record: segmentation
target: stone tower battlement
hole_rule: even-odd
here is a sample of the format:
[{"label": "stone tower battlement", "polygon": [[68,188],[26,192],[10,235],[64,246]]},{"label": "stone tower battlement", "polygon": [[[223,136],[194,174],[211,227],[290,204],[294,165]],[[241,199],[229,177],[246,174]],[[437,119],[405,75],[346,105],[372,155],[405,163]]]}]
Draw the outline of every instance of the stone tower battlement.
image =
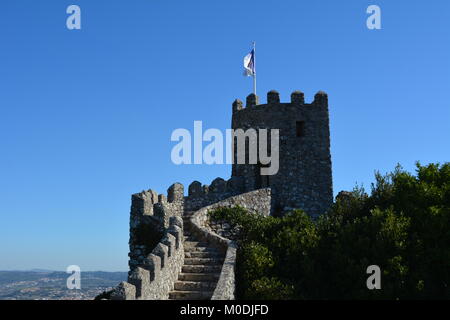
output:
[{"label": "stone tower battlement", "polygon": [[[296,208],[300,208],[315,216],[326,211],[333,201],[332,184],[332,170],[330,148],[330,137],[328,103],[328,97],[326,93],[321,91],[316,94],[312,103],[305,103],[304,94],[298,90],[291,94],[291,103],[281,103],[278,91],[273,90],[267,93],[267,104],[259,104],[259,98],[252,93],[247,97],[245,109],[241,100],[235,100],[233,104],[232,129],[279,129],[279,170],[277,174],[270,176],[260,176],[261,164],[238,164],[234,163],[231,176],[243,178],[245,192],[262,188],[270,187],[272,191],[275,212]],[[237,149],[235,140],[233,149]],[[245,151],[248,153],[248,143]]]}]

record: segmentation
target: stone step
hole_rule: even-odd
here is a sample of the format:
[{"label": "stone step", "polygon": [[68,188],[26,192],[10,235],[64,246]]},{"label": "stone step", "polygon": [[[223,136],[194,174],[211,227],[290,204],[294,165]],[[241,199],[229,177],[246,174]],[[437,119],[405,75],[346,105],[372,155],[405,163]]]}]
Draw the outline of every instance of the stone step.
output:
[{"label": "stone step", "polygon": [[200,252],[185,252],[185,258],[216,258],[220,259],[224,256],[219,251],[215,251],[211,250],[212,251]]},{"label": "stone step", "polygon": [[209,252],[216,253],[218,252],[217,249],[205,246],[201,247],[186,247],[185,245],[184,251],[187,252]]},{"label": "stone step", "polygon": [[214,290],[216,286],[216,282],[208,281],[176,281],[174,285],[174,290],[177,291],[212,291]]},{"label": "stone step", "polygon": [[221,271],[222,265],[183,265],[182,268],[182,273],[218,273]]},{"label": "stone step", "polygon": [[208,247],[208,243],[204,242],[194,241],[185,241],[184,246],[185,248],[196,247]]},{"label": "stone step", "polygon": [[212,291],[203,292],[201,291],[173,291],[169,293],[169,299],[184,300],[199,300],[204,299],[206,300],[211,298],[213,293]]},{"label": "stone step", "polygon": [[178,279],[181,281],[212,281],[216,282],[219,278],[220,277],[220,273],[179,273],[179,275]]},{"label": "stone step", "polygon": [[223,262],[219,259],[215,258],[185,258],[184,261],[184,265],[221,265],[222,263]]}]

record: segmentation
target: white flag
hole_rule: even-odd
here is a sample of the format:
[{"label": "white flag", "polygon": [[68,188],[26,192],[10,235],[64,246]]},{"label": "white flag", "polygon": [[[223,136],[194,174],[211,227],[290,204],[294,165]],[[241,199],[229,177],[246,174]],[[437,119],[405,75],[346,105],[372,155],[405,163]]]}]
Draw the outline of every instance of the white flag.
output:
[{"label": "white flag", "polygon": [[254,48],[249,54],[244,57],[244,76],[255,76],[256,74],[254,59]]}]

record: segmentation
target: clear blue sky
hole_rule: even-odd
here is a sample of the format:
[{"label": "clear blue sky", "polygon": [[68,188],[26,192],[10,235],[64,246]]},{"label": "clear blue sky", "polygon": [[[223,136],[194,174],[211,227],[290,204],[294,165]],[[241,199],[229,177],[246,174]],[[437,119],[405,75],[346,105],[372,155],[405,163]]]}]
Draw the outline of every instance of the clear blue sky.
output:
[{"label": "clear blue sky", "polygon": [[[230,166],[176,166],[170,161],[171,133],[176,128],[192,129],[194,120],[203,120],[204,127],[224,130],[231,125],[231,102],[236,98],[244,99],[252,91],[251,79],[242,76],[242,60],[254,39],[257,43],[258,92],[263,102],[267,91],[277,89],[285,102],[293,90],[303,90],[309,103],[318,90],[329,93],[334,191],[350,190],[359,182],[370,188],[374,170],[389,171],[399,162],[408,170],[414,170],[414,162],[444,162],[450,160],[450,91],[450,2],[446,0],[422,1],[345,0],[294,1],[218,1],[102,0],[40,1],[8,0],[1,3],[0,18],[0,269],[63,268],[72,264],[80,265],[83,270],[127,270],[130,194],[150,188],[162,193],[177,180],[186,186],[195,179],[208,184],[217,177],[229,178]],[[66,27],[66,8],[71,4],[80,5],[82,12],[82,31],[69,31]],[[369,31],[366,27],[366,7],[375,3],[382,8],[382,30]]]}]

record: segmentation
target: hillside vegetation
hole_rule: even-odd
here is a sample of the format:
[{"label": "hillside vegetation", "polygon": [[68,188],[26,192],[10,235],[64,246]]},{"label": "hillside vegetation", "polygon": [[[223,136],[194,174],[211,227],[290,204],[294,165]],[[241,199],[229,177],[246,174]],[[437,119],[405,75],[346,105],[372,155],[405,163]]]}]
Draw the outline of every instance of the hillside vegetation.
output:
[{"label": "hillside vegetation", "polygon": [[[376,180],[369,195],[361,188],[355,188],[353,192],[341,193],[330,211],[314,221],[306,214],[298,209],[281,218],[265,217],[249,214],[241,207],[218,209],[211,213],[211,219],[217,222],[227,222],[236,230],[239,247],[237,261],[237,294],[239,299],[450,299],[450,163],[422,166],[417,163],[417,173],[411,174],[398,167],[393,172],[386,175],[376,174]],[[370,275],[365,272],[369,265],[378,265],[381,269],[381,290],[369,290],[365,284]]]}]

